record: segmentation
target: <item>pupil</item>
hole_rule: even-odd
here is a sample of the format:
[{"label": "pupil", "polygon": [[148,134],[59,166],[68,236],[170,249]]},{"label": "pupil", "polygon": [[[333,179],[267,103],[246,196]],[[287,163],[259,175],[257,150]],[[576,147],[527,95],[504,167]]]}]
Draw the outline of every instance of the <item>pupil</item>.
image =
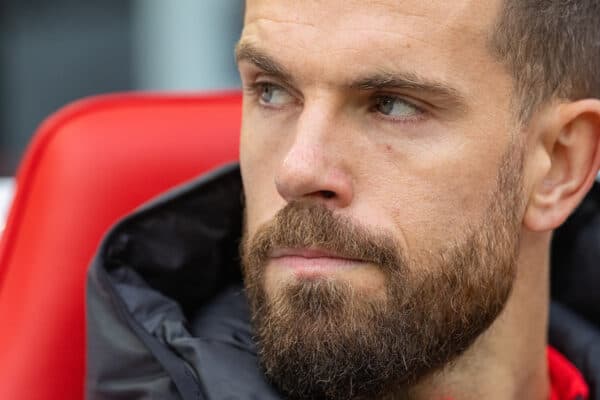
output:
[{"label": "pupil", "polygon": [[394,100],[388,97],[389,98],[385,98],[381,99],[380,106],[381,112],[386,115],[391,113],[394,104]]},{"label": "pupil", "polygon": [[269,85],[265,85],[264,84],[263,89],[262,97],[264,101],[270,101],[272,97],[272,89]]}]

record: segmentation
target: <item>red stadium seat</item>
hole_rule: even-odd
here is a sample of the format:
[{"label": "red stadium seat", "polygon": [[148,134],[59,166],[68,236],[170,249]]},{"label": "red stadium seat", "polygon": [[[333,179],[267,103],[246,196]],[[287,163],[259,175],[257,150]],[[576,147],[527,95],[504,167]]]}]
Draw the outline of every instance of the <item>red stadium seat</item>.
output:
[{"label": "red stadium seat", "polygon": [[226,162],[237,160],[241,102],[239,92],[200,96],[127,94],[102,96],[77,102],[59,111],[42,124],[26,154],[17,177],[17,188],[0,247],[0,399],[39,400],[78,400],[83,398],[85,338],[84,309],[86,269],[103,235],[114,222],[160,192]]}]

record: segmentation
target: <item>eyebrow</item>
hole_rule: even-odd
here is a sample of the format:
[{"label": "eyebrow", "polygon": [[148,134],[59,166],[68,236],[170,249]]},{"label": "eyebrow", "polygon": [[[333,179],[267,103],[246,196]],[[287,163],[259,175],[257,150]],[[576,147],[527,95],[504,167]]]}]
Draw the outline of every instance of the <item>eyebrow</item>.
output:
[{"label": "eyebrow", "polygon": [[467,102],[463,95],[455,88],[445,83],[432,80],[410,72],[403,72],[399,73],[393,72],[381,72],[362,78],[360,78],[350,83],[351,88],[363,91],[388,90],[392,89],[413,91],[417,93],[424,93],[430,96],[438,102],[464,111],[467,106]]},{"label": "eyebrow", "polygon": [[292,84],[294,80],[291,73],[289,71],[267,54],[251,44],[246,42],[241,42],[236,45],[235,54],[236,60],[238,64],[242,61],[248,61],[268,74],[279,78],[285,82]]},{"label": "eyebrow", "polygon": [[[459,90],[447,83],[430,79],[411,72],[378,71],[376,73],[357,78],[346,85],[350,89],[364,91],[404,90],[424,94],[434,101],[432,106],[439,105],[439,108],[450,109],[460,112],[466,111],[468,102]],[[268,74],[276,77],[284,82],[293,86],[294,79],[291,72],[266,53],[249,42],[240,42],[236,47],[235,53],[237,62],[248,61]]]}]

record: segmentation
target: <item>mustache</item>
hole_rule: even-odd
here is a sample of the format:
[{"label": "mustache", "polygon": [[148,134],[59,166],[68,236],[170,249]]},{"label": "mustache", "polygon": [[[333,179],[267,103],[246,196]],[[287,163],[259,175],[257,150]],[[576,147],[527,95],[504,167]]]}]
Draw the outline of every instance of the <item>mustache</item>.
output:
[{"label": "mustache", "polygon": [[375,232],[356,223],[349,217],[338,215],[322,204],[312,202],[294,201],[289,203],[275,215],[273,219],[259,228],[252,238],[246,238],[242,244],[243,254],[254,259],[252,265],[263,265],[267,261],[274,249],[287,248],[314,248],[334,253],[341,257],[360,260],[374,264],[386,270],[397,270],[407,265],[406,258],[401,251],[401,246],[392,234],[381,230]]}]

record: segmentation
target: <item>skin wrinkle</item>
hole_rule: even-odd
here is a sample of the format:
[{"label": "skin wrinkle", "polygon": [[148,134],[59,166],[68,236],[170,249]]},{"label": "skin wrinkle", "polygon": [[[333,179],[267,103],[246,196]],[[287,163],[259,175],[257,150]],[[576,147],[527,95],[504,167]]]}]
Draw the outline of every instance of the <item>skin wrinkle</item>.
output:
[{"label": "skin wrinkle", "polygon": [[[427,20],[431,26],[428,27],[428,30],[432,30],[441,31],[445,29],[450,29],[459,32],[472,31],[473,36],[480,36],[481,34],[485,34],[485,31],[478,29],[474,29],[468,25],[463,25],[455,27],[452,27],[451,19],[449,15],[444,16],[444,22],[432,21],[423,15],[400,13],[402,15],[406,17],[410,17]],[[310,23],[276,19],[258,18],[255,22],[279,23],[296,25],[301,24],[317,29],[315,24]],[[397,35],[397,33],[392,33],[385,30],[371,27],[367,29],[354,29],[350,32],[362,32],[366,33],[373,32],[385,35]],[[427,45],[432,45],[427,40],[411,35],[410,36],[410,31],[404,36],[414,41],[417,41]],[[390,7],[387,11],[381,13],[381,17],[389,18],[390,14],[399,14],[395,8]],[[343,29],[338,29],[335,27],[331,27],[330,32],[343,32]],[[309,46],[302,49],[306,50],[310,50],[314,51],[314,43]],[[460,18],[460,13],[455,13],[455,19]],[[321,36],[326,38],[328,33],[324,32]],[[444,51],[448,50],[439,46],[439,50]]]},{"label": "skin wrinkle", "polygon": [[[428,23],[427,29],[440,31],[447,30],[451,30],[462,33],[469,32],[476,36],[487,35],[489,32],[486,27],[474,26],[470,24],[460,23],[460,18],[466,14],[469,15],[473,12],[470,8],[473,4],[465,4],[457,9],[448,14],[441,15],[438,20],[433,20],[425,13],[410,13],[405,10],[399,10],[397,4],[391,5],[380,2],[373,3],[372,0],[369,5],[378,4],[385,9],[379,14],[379,18],[383,20],[395,15],[399,15],[405,18],[411,18]],[[297,21],[278,19],[257,18],[256,21],[262,20],[279,23],[302,24],[309,26],[316,29],[316,24],[305,22],[301,23]],[[370,28],[369,31],[378,32],[384,34],[391,34],[383,29]],[[410,38],[420,41],[426,44],[430,44],[426,40],[422,40],[415,37]],[[486,9],[495,9],[488,5]],[[429,9],[437,9],[435,5]],[[472,3],[476,4],[479,2],[475,1]],[[456,24],[459,26],[452,26]]]},{"label": "skin wrinkle", "polygon": [[[311,53],[319,54],[320,52],[319,51],[315,51],[314,46],[310,48]],[[325,50],[321,51],[326,53],[330,56],[336,53],[336,52],[332,52]],[[247,41],[251,43],[252,41],[256,42],[256,40],[251,40],[252,36],[250,35],[249,34]],[[462,91],[470,92],[471,91],[466,88],[460,88],[461,92]],[[392,65],[389,68],[389,70],[394,70],[396,66]],[[336,84],[332,82],[329,82],[328,85],[331,86],[335,86]],[[449,75],[448,79],[453,79],[451,75]],[[441,77],[440,76],[439,80],[443,80],[445,78]],[[309,49],[305,48],[302,49],[306,51],[309,50]],[[285,46],[281,46],[284,48],[288,48],[290,47]],[[359,52],[359,50],[354,50],[354,52]],[[445,49],[441,51],[447,51],[449,50]],[[313,83],[311,82],[306,82],[309,83]],[[341,50],[337,52],[339,53]],[[468,93],[471,94],[472,96],[472,93]]]},{"label": "skin wrinkle", "polygon": [[[437,47],[440,51],[447,52],[454,49],[449,49],[441,47],[438,47],[424,39],[422,39],[416,36],[412,36],[408,34],[401,35],[396,33],[391,33],[383,30],[373,29],[353,29],[348,33],[355,33],[359,32],[368,33],[376,33],[394,37],[395,38],[409,39],[413,42],[417,42],[433,47]],[[313,43],[307,46],[301,46],[300,49],[305,51],[309,51],[316,54],[332,54],[326,49],[316,49]],[[341,52],[345,50],[352,51],[357,51],[350,47],[346,49],[342,48],[336,50],[337,53]],[[293,47],[289,46],[288,48],[296,50],[299,48],[295,46]],[[342,30],[337,30],[336,33],[342,32]],[[324,33],[323,36],[327,36],[327,33]],[[387,49],[383,48],[381,49],[385,51]],[[332,29],[331,32],[335,32]]]},{"label": "skin wrinkle", "polygon": [[[450,29],[461,32],[470,31],[476,35],[486,32],[475,28],[467,24],[459,24],[459,26],[454,27],[452,22],[457,22],[464,13],[465,12],[471,12],[467,5],[452,13],[444,16],[444,18],[440,21],[431,21],[430,17],[424,14],[408,13],[405,11],[399,11],[397,5],[392,6],[382,3],[374,2],[386,9],[379,14],[379,18],[387,18],[391,15],[399,14],[406,18],[412,18],[425,21],[434,26],[438,27],[439,30]],[[260,18],[255,21],[266,20],[272,22],[287,24],[300,24],[314,28],[316,28],[316,24],[307,22],[300,22],[291,20],[279,19],[272,19]],[[389,34],[389,32],[372,28],[371,31],[378,32],[385,34]]]}]

